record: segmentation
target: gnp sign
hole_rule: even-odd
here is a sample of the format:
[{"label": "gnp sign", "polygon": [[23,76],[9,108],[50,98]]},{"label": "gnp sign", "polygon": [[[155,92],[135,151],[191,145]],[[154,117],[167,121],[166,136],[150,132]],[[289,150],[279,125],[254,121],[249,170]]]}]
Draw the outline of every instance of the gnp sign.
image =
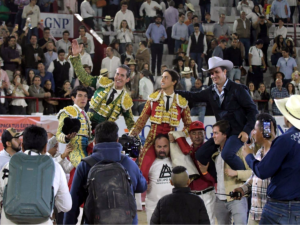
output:
[{"label": "gnp sign", "polygon": [[44,13],[43,13],[40,14],[41,23],[42,22],[44,27],[49,27],[51,32],[52,36],[55,37],[59,38],[63,36],[63,32],[66,30],[68,30],[70,34],[70,38],[74,38],[74,34],[73,29],[74,31],[73,23],[74,17],[73,15],[65,14]]}]

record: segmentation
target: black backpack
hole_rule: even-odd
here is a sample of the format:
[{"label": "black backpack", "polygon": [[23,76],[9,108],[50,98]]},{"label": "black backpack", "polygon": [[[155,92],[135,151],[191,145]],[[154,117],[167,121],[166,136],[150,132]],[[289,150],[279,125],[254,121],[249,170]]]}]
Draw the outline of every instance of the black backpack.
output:
[{"label": "black backpack", "polygon": [[121,162],[107,161],[101,161],[97,162],[94,158],[90,156],[83,159],[82,160],[91,166],[88,176],[86,188],[87,192],[87,196],[84,207],[84,215],[90,224],[131,224],[136,214],[136,204],[135,199],[131,191],[131,182],[129,174],[121,164],[125,157],[125,155],[121,155]]}]

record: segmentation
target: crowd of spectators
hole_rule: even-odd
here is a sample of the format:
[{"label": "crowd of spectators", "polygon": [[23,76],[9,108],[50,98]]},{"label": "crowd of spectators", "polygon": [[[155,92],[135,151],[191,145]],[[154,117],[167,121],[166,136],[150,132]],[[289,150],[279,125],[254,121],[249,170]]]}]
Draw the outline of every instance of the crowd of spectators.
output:
[{"label": "crowd of spectators", "polygon": [[[297,68],[297,55],[294,40],[288,35],[286,23],[297,22],[292,20],[295,9],[294,4],[287,0],[261,1],[244,0],[231,2],[239,14],[231,27],[226,20],[227,12],[220,12],[219,21],[212,21],[210,13],[211,0],[200,0],[199,5],[202,12],[199,16],[191,3],[183,4],[177,1],[158,1],[148,0],[144,2],[137,2],[115,0],[103,5],[92,0],[78,1],[78,8],[73,6],[74,1],[64,1],[65,13],[80,13],[87,27],[102,31],[103,43],[107,45],[105,52],[107,56],[102,59],[101,69],[107,69],[106,77],[113,78],[116,68],[121,64],[127,64],[132,70],[129,83],[125,86],[133,99],[145,100],[145,96],[160,88],[161,75],[164,69],[171,68],[175,69],[181,76],[181,81],[176,89],[183,90],[201,90],[212,83],[208,75],[201,70],[207,63],[209,57],[215,56],[232,61],[234,65],[233,69],[227,73],[228,78],[238,83],[242,83],[251,88],[249,92],[255,101],[265,100],[257,103],[261,111],[277,114],[273,99],[299,93],[299,74]],[[51,34],[51,28],[43,27],[43,36],[39,38],[38,29],[42,29],[40,22],[40,12],[53,12],[53,0],[15,0],[13,4],[6,4],[10,11],[18,13],[1,26],[1,56],[2,66],[0,71],[2,79],[1,86],[1,96],[30,97],[41,97],[39,111],[45,115],[54,114],[67,104],[69,100],[55,101],[45,98],[54,97],[67,98],[72,88],[80,84],[75,74],[69,58],[72,54],[70,34],[67,30],[63,32],[61,39],[55,40]],[[87,31],[85,26],[81,26],[75,36],[79,44],[83,46],[81,54],[81,61],[85,69],[91,74],[94,64],[99,60],[94,58],[95,54],[95,39]],[[0,114],[29,114],[35,112],[33,100],[1,98]],[[201,105],[192,110],[192,116],[199,116],[200,121],[204,120],[203,115],[211,115],[210,106]],[[137,29],[143,31],[147,39],[138,43],[138,49],[134,52],[134,33]],[[175,55],[172,65],[168,65],[163,61],[164,43],[167,47],[169,55]],[[264,79],[265,72],[271,73],[273,67],[275,72],[274,77],[274,83],[270,86]],[[134,115],[138,115],[143,102],[136,102],[133,108]],[[281,73],[282,85],[277,87],[277,73]],[[40,84],[36,86],[39,82],[32,79],[36,76],[40,76]],[[267,55],[269,46],[272,48],[271,57]],[[270,35],[271,26],[275,26],[274,34]],[[261,88],[262,84],[265,88],[263,93]],[[145,89],[145,82],[149,88]],[[144,80],[150,79],[150,83]],[[275,36],[273,40],[269,37]],[[247,79],[243,79],[246,74]],[[38,86],[42,87],[41,91]]]}]

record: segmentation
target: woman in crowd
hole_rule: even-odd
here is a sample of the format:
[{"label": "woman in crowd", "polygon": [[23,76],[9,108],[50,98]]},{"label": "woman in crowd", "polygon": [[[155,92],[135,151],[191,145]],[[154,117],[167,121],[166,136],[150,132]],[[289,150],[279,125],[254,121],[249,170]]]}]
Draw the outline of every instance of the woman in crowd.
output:
[{"label": "woman in crowd", "polygon": [[272,48],[272,52],[271,59],[272,65],[276,65],[279,58],[282,57],[282,50],[285,46],[285,44],[284,39],[282,35],[278,35],[275,39],[274,42],[275,42]]},{"label": "woman in crowd", "polygon": [[174,62],[176,63],[174,67],[173,68],[174,70],[178,72],[178,74],[182,75],[181,74],[181,73],[184,69],[184,59],[182,57],[178,57],[176,61]]},{"label": "woman in crowd", "polygon": [[[29,86],[21,83],[21,75],[17,73],[15,73],[13,79],[10,89],[12,92],[12,96],[15,97],[25,97],[29,96],[29,91],[28,93]],[[10,114],[15,115],[26,115],[26,107],[28,106],[25,100],[26,99],[13,99],[10,104]]]},{"label": "woman in crowd", "polygon": [[[67,80],[66,80],[63,85],[63,88],[58,92],[58,96],[56,97],[63,98],[71,98],[71,91],[72,93],[71,83]],[[62,100],[60,101],[59,102],[58,107],[58,111],[63,108],[70,105],[74,105],[73,104],[72,100]]]},{"label": "woman in crowd", "polygon": [[149,71],[149,77],[153,84],[155,83],[154,78],[149,68],[150,68],[148,63],[144,63],[142,66],[142,69],[140,70],[144,70],[144,69]]},{"label": "woman in crowd", "polygon": [[[44,99],[43,102],[44,111],[43,113],[44,115],[48,115],[55,114],[56,112],[56,106],[58,105],[58,101],[46,99]],[[49,98],[53,97],[51,98],[55,97],[55,95],[52,89],[52,84],[50,80],[46,80],[44,84],[44,88],[45,92],[47,92],[51,93],[51,97]]]},{"label": "woman in crowd", "polygon": [[268,104],[269,98],[270,100],[270,95],[266,90],[265,84],[264,83],[260,83],[259,87],[258,92],[260,96],[260,100],[266,100],[267,102],[258,102],[258,111],[259,109],[262,113],[264,112],[268,112]]},{"label": "woman in crowd", "polygon": [[253,100],[260,100],[260,96],[257,90],[255,90],[255,86],[253,82],[250,82],[248,83],[249,93]]},{"label": "woman in crowd", "polygon": [[28,73],[27,85],[30,86],[33,84],[33,79],[35,75],[35,74],[34,70],[29,70]]},{"label": "woman in crowd", "polygon": [[251,36],[252,40],[251,42],[253,45],[256,41],[256,31],[252,26],[252,24],[256,23],[259,18],[262,14],[261,10],[259,6],[260,5],[255,5],[251,13],[250,13],[245,17],[251,21]]},{"label": "woman in crowd", "polygon": [[288,90],[289,98],[291,95],[295,95],[295,86],[291,83],[287,83],[286,86],[287,92]]},{"label": "woman in crowd", "polygon": [[121,58],[120,53],[120,41],[118,39],[114,39],[110,45],[111,48],[112,46],[114,56]]},{"label": "woman in crowd", "polygon": [[122,20],[121,24],[120,25],[119,30],[117,32],[117,37],[120,41],[120,46],[119,53],[122,54],[126,51],[126,47],[125,49],[127,43],[132,43],[133,41],[133,34],[131,29],[130,29],[126,20]]},{"label": "woman in crowd", "polygon": [[190,59],[189,64],[189,66],[192,72],[192,78],[193,76],[196,80],[197,79],[199,75],[198,72],[198,66],[195,61],[194,59]]},{"label": "woman in crowd", "polygon": [[286,39],[286,48],[288,49],[289,53],[290,56],[296,59],[297,55],[296,53],[296,49],[294,45],[293,39],[289,37],[289,38]]},{"label": "woman in crowd", "polygon": [[[126,85],[128,92],[129,93],[131,94],[131,98],[134,99],[138,99],[139,97],[139,81],[140,79],[136,69],[136,63],[134,59],[131,59],[128,64],[129,67],[131,72],[130,75],[130,80]],[[133,102],[132,112],[134,116],[138,116],[139,115],[138,110],[138,102],[136,101]]]},{"label": "woman in crowd", "polygon": [[295,89],[295,94],[300,94],[300,78],[299,73],[300,72],[296,71],[292,74],[292,79],[291,83],[294,85]]}]

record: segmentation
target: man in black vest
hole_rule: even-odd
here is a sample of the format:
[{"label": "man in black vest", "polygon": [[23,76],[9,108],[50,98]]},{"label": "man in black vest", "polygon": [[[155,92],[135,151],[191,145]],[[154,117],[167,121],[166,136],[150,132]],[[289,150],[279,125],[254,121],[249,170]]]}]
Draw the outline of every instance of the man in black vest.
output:
[{"label": "man in black vest", "polygon": [[115,39],[116,34],[117,36],[117,31],[115,29],[113,23],[112,25],[113,18],[112,20],[111,16],[107,15],[103,21],[106,23],[102,28],[103,38],[103,43],[109,46],[113,39]]},{"label": "man in black vest", "polygon": [[206,36],[201,32],[200,31],[200,27],[199,23],[195,23],[194,26],[194,31],[189,38],[189,40],[187,50],[187,56],[188,56],[193,59],[194,59],[198,66],[198,73],[202,73],[201,69],[202,67],[202,63],[204,56],[205,54],[206,56],[207,47]]},{"label": "man in black vest", "polygon": [[121,64],[124,64],[126,58],[135,59],[135,55],[133,53],[133,47],[132,43],[126,43],[126,51],[122,54],[121,55]]},{"label": "man in black vest", "polygon": [[66,80],[68,80],[71,82],[73,75],[73,74],[70,63],[65,60],[65,51],[62,49],[61,48],[58,52],[58,58],[51,62],[47,71],[53,73],[53,76],[55,84],[56,89],[55,90],[55,94],[57,95],[59,91],[63,88],[63,85]]}]

